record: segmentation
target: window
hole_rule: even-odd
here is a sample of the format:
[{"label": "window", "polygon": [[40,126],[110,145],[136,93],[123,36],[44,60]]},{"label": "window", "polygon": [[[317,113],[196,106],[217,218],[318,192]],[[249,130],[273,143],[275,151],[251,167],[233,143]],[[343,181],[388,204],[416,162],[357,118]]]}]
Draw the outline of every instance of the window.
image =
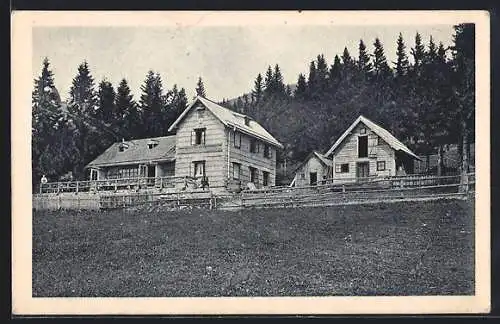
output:
[{"label": "window", "polygon": [[313,186],[317,185],[317,172],[310,172],[310,185]]},{"label": "window", "polygon": [[240,133],[235,131],[233,134],[233,140],[235,149],[236,148],[241,148],[241,135]]},{"label": "window", "polygon": [[269,184],[269,172],[265,171],[263,171],[263,186],[268,186]]},{"label": "window", "polygon": [[368,136],[359,136],[358,139],[358,156],[359,158],[368,157]]},{"label": "window", "polygon": [[360,130],[360,134],[366,134],[366,128],[362,127]]},{"label": "window", "polygon": [[150,140],[147,145],[148,145],[148,148],[151,149],[157,146],[158,146],[158,141],[154,140]]},{"label": "window", "polygon": [[269,158],[271,157],[270,154],[270,147],[267,145],[265,145],[264,148],[264,156],[265,158]]},{"label": "window", "polygon": [[246,126],[249,126],[250,124],[250,120],[248,116],[245,116],[244,118],[244,122]]},{"label": "window", "polygon": [[251,153],[255,153],[259,152],[259,147],[257,141],[254,139],[250,139],[250,151]]},{"label": "window", "polygon": [[386,170],[386,165],[385,161],[377,161],[377,171],[382,171]]},{"label": "window", "polygon": [[119,177],[122,178],[134,178],[138,177],[139,173],[139,171],[137,167],[136,166],[132,166],[130,167],[125,167],[119,170]]},{"label": "window", "polygon": [[301,179],[305,179],[305,173],[301,173]]},{"label": "window", "polygon": [[192,133],[191,140],[192,138],[192,145],[205,145],[205,128],[201,128],[199,129],[195,129]]},{"label": "window", "polygon": [[379,136],[377,136],[376,139],[376,145],[382,145],[383,143],[383,142]]},{"label": "window", "polygon": [[258,176],[257,169],[252,167],[249,167],[250,175],[250,182],[255,183],[253,184],[257,183],[258,179]]},{"label": "window", "polygon": [[349,164],[347,163],[343,163],[341,164],[336,164],[335,167],[335,172],[338,173],[348,173],[349,171]]},{"label": "window", "polygon": [[194,161],[193,164],[193,176],[196,177],[200,177],[205,176],[205,161]]},{"label": "window", "polygon": [[198,119],[202,119],[204,115],[205,108],[202,106],[200,106],[196,108],[197,113],[197,117]]},{"label": "window", "polygon": [[98,170],[94,169],[91,169],[90,176],[90,180],[98,180]]},{"label": "window", "polygon": [[233,178],[234,180],[238,180],[240,179],[241,165],[238,163],[233,162]]}]

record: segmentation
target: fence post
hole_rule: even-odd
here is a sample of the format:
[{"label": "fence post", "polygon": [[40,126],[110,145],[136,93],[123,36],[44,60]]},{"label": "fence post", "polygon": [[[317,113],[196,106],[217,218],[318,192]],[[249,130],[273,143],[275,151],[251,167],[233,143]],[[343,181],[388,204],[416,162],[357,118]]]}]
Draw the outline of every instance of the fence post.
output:
[{"label": "fence post", "polygon": [[80,192],[79,191],[79,181],[76,181],[76,193]]}]

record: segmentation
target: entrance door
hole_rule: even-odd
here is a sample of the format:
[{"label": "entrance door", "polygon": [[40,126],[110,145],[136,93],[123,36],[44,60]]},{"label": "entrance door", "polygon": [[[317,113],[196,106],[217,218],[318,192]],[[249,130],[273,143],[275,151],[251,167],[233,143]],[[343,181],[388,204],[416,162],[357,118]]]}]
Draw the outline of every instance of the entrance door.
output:
[{"label": "entrance door", "polygon": [[149,165],[148,164],[147,169],[148,185],[153,185],[155,180],[156,173],[156,169],[155,165]]},{"label": "entrance door", "polygon": [[357,163],[356,176],[358,178],[365,178],[369,176],[369,162],[359,162]]},{"label": "entrance door", "polygon": [[310,175],[310,185],[313,186],[317,185],[317,173],[315,172],[311,172]]}]

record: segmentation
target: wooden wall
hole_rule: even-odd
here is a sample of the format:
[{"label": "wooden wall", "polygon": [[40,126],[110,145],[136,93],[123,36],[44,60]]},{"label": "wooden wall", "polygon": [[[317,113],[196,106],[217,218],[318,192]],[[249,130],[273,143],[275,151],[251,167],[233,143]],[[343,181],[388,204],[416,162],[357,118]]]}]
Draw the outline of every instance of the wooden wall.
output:
[{"label": "wooden wall", "polygon": [[[193,166],[193,161],[205,161],[205,172],[209,182],[210,187],[220,187],[225,186],[225,182],[227,170],[227,163],[224,163],[227,159],[225,126],[207,109],[204,110],[203,116],[199,118],[195,107],[193,108],[178,126],[176,134],[176,152],[175,173],[176,177],[192,176],[194,171]],[[191,132],[197,128],[206,128],[205,139],[205,145],[191,145]]]},{"label": "wooden wall", "polygon": [[[254,153],[250,152],[250,141],[251,137],[236,130],[237,133],[241,134],[241,144],[240,148],[236,148],[234,144],[234,130],[229,130],[230,136],[230,143],[229,147],[230,155],[230,174],[229,172],[230,179],[233,179],[233,162],[241,164],[241,169],[240,178],[242,186],[245,187],[248,182],[250,182],[250,171],[249,167],[255,167],[258,171],[258,176],[256,186],[259,188],[263,186],[263,171],[269,172],[269,179],[268,186],[275,186],[276,170],[276,158],[277,152],[275,147],[257,139],[257,144],[259,147],[258,151]],[[264,157],[264,147],[266,144],[269,148],[269,158]]]},{"label": "wooden wall", "polygon": [[[319,185],[324,178],[326,179],[331,178],[331,174],[329,174],[329,167],[325,166],[319,159],[316,155],[312,155],[306,163],[297,171],[295,179],[295,187],[306,186],[310,186],[310,172],[317,172],[317,182]],[[302,175],[304,176],[302,179]]]},{"label": "wooden wall", "polygon": [[[334,167],[333,174],[333,178],[337,179],[348,178],[356,178],[356,162],[369,162],[369,176],[391,176],[395,175],[396,168],[395,163],[395,157],[394,150],[385,142],[381,140],[379,145],[377,145],[377,138],[378,136],[362,123],[359,123],[353,130],[344,140],[342,144],[337,148],[333,154],[333,161]],[[358,158],[358,135],[368,135],[368,158]],[[349,163],[349,172],[345,173],[335,173],[335,164],[339,164],[342,163]],[[377,171],[377,161],[385,161],[386,167],[385,171]],[[361,128],[365,128],[366,132],[365,134],[361,134]]]}]

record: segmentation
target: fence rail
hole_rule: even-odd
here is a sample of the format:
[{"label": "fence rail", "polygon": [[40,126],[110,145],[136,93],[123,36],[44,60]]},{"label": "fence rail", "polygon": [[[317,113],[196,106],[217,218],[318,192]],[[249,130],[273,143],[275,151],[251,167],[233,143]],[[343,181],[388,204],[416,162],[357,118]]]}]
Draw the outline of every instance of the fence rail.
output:
[{"label": "fence rail", "polygon": [[123,178],[99,180],[74,181],[56,182],[52,182],[39,185],[38,193],[43,193],[77,192],[101,191],[135,190],[142,189],[163,189],[170,188],[174,189],[178,185],[182,185],[195,188],[201,186],[202,177],[181,177],[169,176],[167,177],[145,177]]},{"label": "fence rail", "polygon": [[[148,204],[159,205],[175,208],[180,208],[188,206],[215,209],[263,208],[285,207],[316,206],[365,202],[379,202],[406,199],[414,199],[446,197],[464,197],[475,190],[475,174],[471,173],[466,176],[408,176],[384,178],[374,178],[362,181],[323,184],[315,186],[291,187],[277,187],[244,191],[232,194],[227,192],[215,194],[212,190],[203,188],[194,190],[162,192],[156,191],[140,191],[128,190],[121,192],[97,191],[66,193],[59,191],[50,193],[46,195],[36,195],[34,201],[41,210],[46,206],[53,208],[71,208],[74,204],[76,208],[98,208],[102,209],[119,208]],[[211,189],[225,189],[220,187]]]}]

